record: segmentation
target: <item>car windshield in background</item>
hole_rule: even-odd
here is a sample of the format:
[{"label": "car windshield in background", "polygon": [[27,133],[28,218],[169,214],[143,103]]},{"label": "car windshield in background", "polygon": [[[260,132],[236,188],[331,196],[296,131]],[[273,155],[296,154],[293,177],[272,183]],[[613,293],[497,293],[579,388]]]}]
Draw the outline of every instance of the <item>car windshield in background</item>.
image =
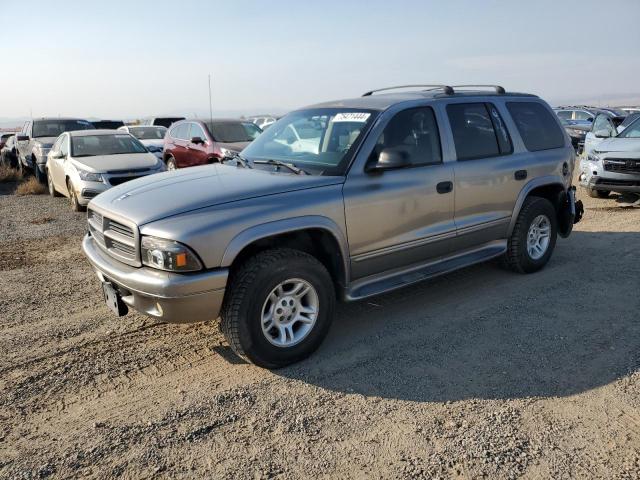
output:
[{"label": "car windshield in background", "polygon": [[255,140],[262,132],[262,131],[258,126],[253,123],[249,122],[243,122],[242,124],[245,129],[248,136],[249,136],[250,140]]},{"label": "car windshield in background", "polygon": [[244,142],[249,142],[253,140],[252,137],[244,126],[242,122],[217,122],[207,122],[207,125],[211,133],[216,141],[225,143]]},{"label": "car windshield in background", "polygon": [[82,120],[36,120],[33,124],[33,138],[42,137],[57,137],[63,133],[68,131],[72,131],[94,129],[93,125],[90,122]]},{"label": "car windshield in background", "polygon": [[636,120],[630,125],[625,128],[622,132],[617,135],[618,138],[640,138],[640,118],[636,118]]},{"label": "car windshield in background", "polygon": [[147,153],[146,149],[139,141],[127,134],[117,135],[93,135],[77,136],[71,137],[71,151],[73,157],[81,157],[105,155],[132,154]]},{"label": "car windshield in background", "polygon": [[125,124],[121,121],[116,121],[104,120],[102,121],[95,121],[91,122],[95,129],[117,129]]},{"label": "car windshield in background", "polygon": [[129,127],[129,133],[136,137],[137,139],[142,140],[157,140],[164,139],[167,129],[164,127]]},{"label": "car windshield in background", "polygon": [[325,108],[298,111],[291,113],[275,123],[242,152],[249,160],[276,160],[293,164],[306,170],[316,170],[325,175],[340,175],[344,173],[350,161],[355,146],[360,140],[363,132],[370,126],[376,115],[375,111],[356,109]]}]

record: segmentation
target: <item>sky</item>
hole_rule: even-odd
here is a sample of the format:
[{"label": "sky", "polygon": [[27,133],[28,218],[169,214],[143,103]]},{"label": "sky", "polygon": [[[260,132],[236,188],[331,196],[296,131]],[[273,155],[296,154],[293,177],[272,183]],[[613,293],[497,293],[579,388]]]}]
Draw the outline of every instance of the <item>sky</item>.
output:
[{"label": "sky", "polygon": [[640,1],[461,0],[375,0],[357,1],[341,0],[199,1],[195,0],[81,1],[58,1],[0,0],[0,49],[3,59],[0,69],[0,118],[58,115],[91,118],[139,118],[171,114],[206,117],[209,111],[208,74],[212,75],[213,116],[284,112],[312,103],[356,96],[373,88],[412,83],[497,83],[510,90],[537,94],[552,103],[621,101],[628,98],[640,100]]}]

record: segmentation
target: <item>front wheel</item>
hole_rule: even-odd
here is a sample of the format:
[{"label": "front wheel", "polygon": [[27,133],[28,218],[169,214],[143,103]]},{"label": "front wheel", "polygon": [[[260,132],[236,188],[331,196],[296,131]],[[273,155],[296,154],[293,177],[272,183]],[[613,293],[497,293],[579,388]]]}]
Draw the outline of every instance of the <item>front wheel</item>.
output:
[{"label": "front wheel", "polygon": [[286,249],[275,249],[259,253],[244,263],[233,276],[226,295],[221,317],[221,329],[234,352],[253,363],[264,368],[280,368],[306,358],[318,348],[329,330],[335,306],[335,295],[331,277],[325,267],[314,257],[298,250]]},{"label": "front wheel", "polygon": [[166,163],[167,170],[172,171],[177,170],[178,168],[177,163],[174,157],[171,156],[167,158]]},{"label": "front wheel", "polygon": [[607,190],[598,190],[590,188],[586,187],[588,188],[585,188],[587,195],[592,198],[602,198],[600,199],[608,198],[611,192]]},{"label": "front wheel", "polygon": [[47,168],[47,176],[48,190],[51,197],[57,197],[61,195],[57,192],[53,183],[52,177],[50,172]]},{"label": "front wheel", "polygon": [[542,269],[549,260],[555,247],[557,236],[557,223],[556,212],[550,201],[544,198],[532,196],[525,199],[517,219],[511,236],[508,240],[508,247],[503,262],[511,269],[520,273],[531,273]]},{"label": "front wheel", "polygon": [[84,210],[84,207],[79,203],[76,192],[70,179],[67,182],[67,186],[69,194],[69,198],[71,206],[72,211],[76,212],[80,212]]}]

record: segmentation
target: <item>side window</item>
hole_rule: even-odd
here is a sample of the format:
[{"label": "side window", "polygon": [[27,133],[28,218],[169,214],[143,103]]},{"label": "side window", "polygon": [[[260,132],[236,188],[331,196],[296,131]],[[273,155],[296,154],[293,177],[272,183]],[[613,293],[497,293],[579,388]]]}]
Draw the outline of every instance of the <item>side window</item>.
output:
[{"label": "side window", "polygon": [[195,137],[199,137],[204,140],[208,139],[207,138],[203,130],[199,124],[192,123],[191,125],[190,123],[190,134],[189,132],[188,139],[190,140]]},{"label": "side window", "polygon": [[175,139],[186,140],[190,138],[188,136],[189,132],[190,123],[183,123],[174,127],[171,131],[171,136]]},{"label": "side window", "polygon": [[561,119],[566,120],[571,120],[572,118],[573,112],[569,110],[559,110],[561,111],[556,111],[557,116]]},{"label": "side window", "polygon": [[459,161],[492,157],[502,155],[500,149],[494,125],[486,105],[482,103],[469,103],[467,104],[448,104],[447,109],[448,117],[451,125],[457,157]]},{"label": "side window", "polygon": [[607,115],[599,114],[594,121],[592,128],[592,131],[595,132],[599,130],[606,130],[611,136],[615,133],[614,129]]},{"label": "side window", "polygon": [[397,149],[407,155],[411,165],[416,166],[437,164],[442,163],[442,154],[438,127],[433,110],[429,107],[418,107],[399,112],[391,119],[378,139],[374,152],[379,153],[382,149],[389,148]]},{"label": "side window", "polygon": [[584,111],[578,111],[580,110],[576,111],[575,110],[575,115],[574,119],[577,120],[589,120],[593,118],[593,115],[588,112]]},{"label": "side window", "polygon": [[533,102],[507,102],[507,108],[514,121],[527,150],[532,151],[537,151],[558,148],[565,146],[565,136],[563,131],[551,112],[541,103]]},{"label": "side window", "polygon": [[62,139],[60,146],[60,151],[64,157],[68,156],[69,147],[68,149],[69,142],[67,140],[67,135],[64,135],[61,137]]}]

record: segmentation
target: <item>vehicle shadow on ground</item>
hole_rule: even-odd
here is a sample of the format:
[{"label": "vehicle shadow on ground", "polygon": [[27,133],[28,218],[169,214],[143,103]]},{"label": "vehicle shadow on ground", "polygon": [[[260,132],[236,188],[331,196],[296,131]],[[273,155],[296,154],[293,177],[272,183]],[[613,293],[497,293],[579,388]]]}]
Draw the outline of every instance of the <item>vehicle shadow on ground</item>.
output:
[{"label": "vehicle shadow on ground", "polygon": [[305,382],[328,390],[419,402],[454,401],[472,398],[488,399],[565,396],[583,392],[609,383],[640,367],[640,256],[637,252],[640,244],[640,233],[575,232],[569,240],[559,240],[553,257],[545,270],[532,275],[520,275],[504,271],[495,263],[481,265],[360,303],[340,305],[330,335],[316,354],[300,364],[276,371],[276,375]]}]

